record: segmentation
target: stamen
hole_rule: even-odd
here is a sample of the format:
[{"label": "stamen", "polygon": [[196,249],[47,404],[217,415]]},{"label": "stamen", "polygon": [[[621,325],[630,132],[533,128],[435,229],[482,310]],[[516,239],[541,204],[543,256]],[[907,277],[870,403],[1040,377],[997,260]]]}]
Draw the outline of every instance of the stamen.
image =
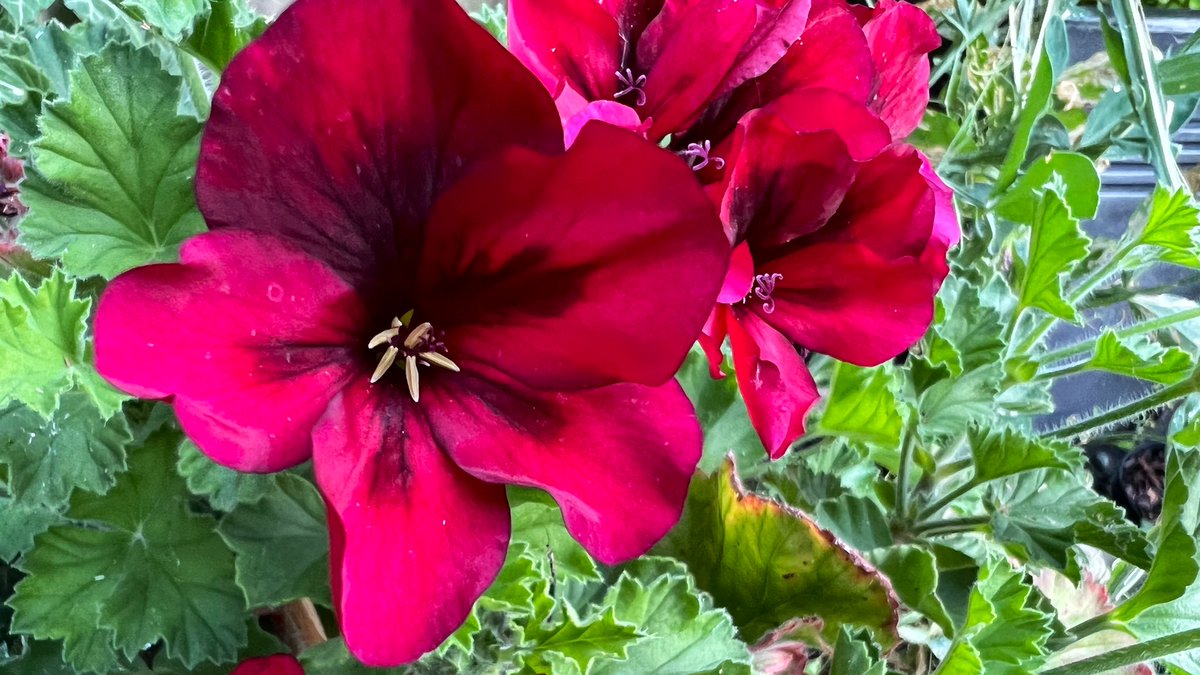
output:
[{"label": "stamen", "polygon": [[777,284],[784,276],[780,273],[774,273],[770,274],[762,274],[754,276],[754,283],[752,288],[752,292],[755,297],[764,303],[763,312],[769,314],[775,312],[775,301],[772,296],[774,290]]},{"label": "stamen", "polygon": [[642,74],[635,77],[631,68],[625,68],[624,71],[619,70],[615,73],[618,80],[625,88],[615,94],[613,98],[620,98],[631,93],[637,93],[636,106],[640,107],[645,105],[647,101],[647,97],[644,89],[647,79],[646,75]]},{"label": "stamen", "polygon": [[372,384],[378,381],[391,367],[394,363],[399,352],[399,348],[389,346],[374,372],[370,380]]},{"label": "stamen", "polygon": [[419,373],[417,367],[417,356],[407,356],[405,367],[407,384],[410,394],[414,402],[419,402]]},{"label": "stamen", "polygon": [[441,333],[434,330],[429,322],[421,323],[411,330],[402,341],[399,337],[405,327],[411,324],[413,312],[409,311],[401,317],[393,318],[391,327],[375,335],[369,342],[369,348],[373,349],[386,344],[388,347],[371,377],[371,384],[379,381],[402,356],[405,363],[405,376],[410,395],[416,403],[419,399],[419,366],[435,366],[454,372],[460,372],[459,366],[445,355],[446,347]]},{"label": "stamen", "polygon": [[706,140],[701,143],[690,143],[685,150],[679,153],[690,160],[699,159],[699,162],[691,166],[693,171],[698,171],[703,169],[711,163],[718,170],[722,170],[725,166],[725,161],[722,157],[710,156],[711,150],[711,141]]}]

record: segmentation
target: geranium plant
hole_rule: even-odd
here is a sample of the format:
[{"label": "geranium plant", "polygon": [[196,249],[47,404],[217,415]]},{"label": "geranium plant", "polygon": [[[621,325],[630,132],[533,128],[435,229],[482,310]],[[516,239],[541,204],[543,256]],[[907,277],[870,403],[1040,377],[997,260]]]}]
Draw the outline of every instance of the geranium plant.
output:
[{"label": "geranium plant", "polygon": [[[1198,40],[1155,48],[1137,0],[1080,8],[1065,0],[909,4],[892,0],[512,0],[500,5],[434,0],[0,0],[0,673],[815,673],[835,674],[1200,673],[1200,369],[1200,215],[1173,136],[1199,102]],[[1103,181],[1107,167],[1145,164],[1160,183],[1129,216]],[[1081,24],[1103,33],[1103,53],[1082,55]]]}]

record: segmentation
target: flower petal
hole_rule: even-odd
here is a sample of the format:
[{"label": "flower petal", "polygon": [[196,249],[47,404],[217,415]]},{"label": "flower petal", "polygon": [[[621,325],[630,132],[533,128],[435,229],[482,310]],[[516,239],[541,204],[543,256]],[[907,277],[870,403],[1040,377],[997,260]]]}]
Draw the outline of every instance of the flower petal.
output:
[{"label": "flower petal", "polygon": [[764,74],[782,58],[792,44],[796,42],[805,31],[812,0],[756,0],[756,20],[754,28],[715,95],[722,96],[743,83]]},{"label": "flower petal", "polygon": [[508,12],[509,46],[514,55],[534,73],[555,97],[568,81],[589,100],[610,99],[616,91],[621,44],[617,21],[597,0],[510,0]]},{"label": "flower petal", "polygon": [[197,199],[210,227],[233,227],[276,234],[291,240],[359,287],[386,278],[403,285],[420,239],[420,230],[438,193],[478,160],[514,143],[552,152],[562,148],[561,127],[551,99],[531,75],[451,0],[299,0],[233,60],[222,76],[202,142],[197,174]]},{"label": "flower petal", "polygon": [[753,258],[748,245],[740,244],[735,247],[732,253],[729,270],[726,276],[720,293],[717,299],[717,303],[731,304],[739,301],[749,293],[752,287],[755,272]]},{"label": "flower petal", "polygon": [[835,214],[854,178],[856,167],[840,137],[831,131],[797,135],[780,117],[759,110],[747,116],[742,123],[746,130],[723,205],[723,217],[741,240],[748,241],[756,256],[818,230]]},{"label": "flower petal", "polygon": [[881,0],[875,8],[872,17],[863,28],[871,50],[876,72],[876,90],[870,106],[888,125],[894,138],[898,140],[905,138],[919,125],[929,101],[929,84],[930,68],[928,54],[942,44],[934,22],[920,7],[895,0]]},{"label": "flower petal", "polygon": [[954,202],[953,192],[940,178],[924,155],[920,155],[922,162],[921,174],[926,180],[934,192],[935,204],[935,212],[932,235],[926,249],[921,255],[921,260],[933,273],[936,288],[940,288],[942,282],[949,273],[946,257],[948,250],[959,243],[961,236],[961,230]]},{"label": "flower petal", "polygon": [[730,253],[729,242],[710,202],[683,162],[626,131],[599,123],[587,125],[567,154],[551,158],[524,151],[509,152],[459,183],[439,202],[427,234],[419,277],[420,313],[445,332],[450,356],[466,370],[472,361],[490,364],[536,388],[585,388],[627,381],[658,385],[673,376],[701,328],[722,284]]},{"label": "flower petal", "polygon": [[922,171],[922,159],[912,147],[896,145],[867,162],[860,164],[853,182],[837,212],[827,225],[813,236],[814,241],[853,241],[869,247],[877,254],[887,259],[921,255],[931,240],[937,214],[937,193]]},{"label": "flower petal", "polygon": [[859,21],[840,0],[814,0],[808,23],[802,35],[772,69],[754,84],[772,97],[800,88],[823,88],[838,91],[856,102],[866,104],[872,93],[874,67],[870,50]]},{"label": "flower petal", "polygon": [[304,670],[300,663],[291,655],[281,654],[272,656],[251,659],[241,662],[229,675],[304,675]]},{"label": "flower petal", "polygon": [[661,13],[647,28],[638,44],[637,55],[638,65],[647,76],[645,87],[647,103],[639,112],[653,121],[649,138],[655,140],[684,130],[699,116],[737,60],[742,49],[753,33],[757,16],[756,2],[743,0],[667,0]]},{"label": "flower petal", "polygon": [[214,461],[243,471],[274,471],[305,461],[311,451],[310,431],[326,405],[355,370],[354,350],[364,323],[365,310],[351,289],[328,268],[278,238],[236,231],[220,231],[194,237],[182,248],[181,263],[140,267],[111,281],[99,303],[95,329],[97,366],[103,376],[120,388],[140,398],[174,398],[175,408],[186,431]]},{"label": "flower petal", "polygon": [[567,147],[571,147],[582,130],[587,124],[593,121],[599,121],[634,132],[640,135],[644,135],[648,128],[634,109],[615,101],[597,100],[586,105],[578,112],[570,116],[564,124],[564,140]]},{"label": "flower petal", "polygon": [[731,342],[735,372],[739,388],[745,401],[751,422],[772,459],[780,459],[796,439],[803,435],[806,414],[819,399],[819,392],[804,360],[790,341],[752,312],[734,308],[727,323]]},{"label": "flower petal", "polygon": [[698,339],[698,344],[701,348],[708,362],[710,376],[714,379],[724,379],[725,374],[722,368],[725,359],[722,347],[728,333],[727,322],[730,309],[728,304],[716,304]]},{"label": "flower petal", "polygon": [[764,110],[779,116],[797,133],[809,133],[826,130],[831,130],[837,133],[849,149],[851,157],[857,161],[864,161],[873,157],[891,144],[892,138],[887,126],[864,106],[842,93],[828,89],[806,88],[787,93],[766,104]]},{"label": "flower petal", "polygon": [[701,454],[701,432],[689,400],[675,381],[657,387],[623,384],[569,394],[536,392],[494,373],[486,379],[465,372],[432,382],[420,405],[428,405],[430,423],[438,445],[446,449],[458,465],[482,480],[544,488],[560,503],[568,530],[594,557],[607,564],[616,564],[645,553],[679,520],[688,486]]},{"label": "flower petal", "polygon": [[314,473],[328,503],[334,600],[346,646],[360,661],[370,666],[394,666],[410,662],[436,647],[465,621],[475,602],[497,576],[505,557],[511,528],[505,488],[474,479],[454,465],[434,441],[422,411],[398,388],[371,384],[361,377],[336,397],[314,431]]},{"label": "flower petal", "polygon": [[774,290],[775,312],[765,313],[762,303],[749,303],[760,317],[800,346],[860,366],[875,366],[901,353],[922,337],[933,319],[933,284],[929,271],[916,259],[885,260],[863,245],[851,243],[822,243],[803,247],[778,259],[758,263],[759,271],[782,274]]}]

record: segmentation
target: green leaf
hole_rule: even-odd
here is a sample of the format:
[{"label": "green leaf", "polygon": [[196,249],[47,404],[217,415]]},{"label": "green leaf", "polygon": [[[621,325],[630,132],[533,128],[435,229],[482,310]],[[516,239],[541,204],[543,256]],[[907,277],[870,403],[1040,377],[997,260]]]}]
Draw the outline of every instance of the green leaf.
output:
[{"label": "green leaf", "polygon": [[1106,329],[1097,341],[1094,355],[1084,364],[1083,369],[1106,371],[1163,384],[1173,384],[1189,377],[1195,369],[1195,362],[1188,353],[1177,347],[1163,347],[1142,336],[1121,340],[1112,329]]},{"label": "green leaf", "polygon": [[1037,60],[1037,66],[1025,95],[1014,130],[1014,135],[1002,165],[993,190],[993,196],[1002,193],[1012,184],[1026,158],[1034,128],[1040,118],[1049,110],[1055,78],[1051,60],[1044,51]]},{"label": "green leaf", "polygon": [[929,351],[928,358],[934,364],[947,363],[953,376],[994,365],[999,362],[1005,345],[1002,339],[1003,329],[998,312],[981,301],[979,289],[951,276],[944,285],[938,299],[944,306],[944,316],[935,325],[930,335],[940,339],[947,345],[939,345],[944,349],[948,346],[952,354],[940,353],[936,343]]},{"label": "green leaf", "polygon": [[127,425],[121,417],[105,421],[84,394],[70,393],[63,396],[59,407],[48,422],[31,410],[18,404],[0,411],[0,463],[9,465],[9,490],[19,501],[29,506],[56,507],[65,504],[75,488],[81,488],[100,495],[106,492],[115,484],[116,474],[126,469],[125,446],[133,439]]},{"label": "green leaf", "polygon": [[8,497],[0,497],[0,563],[12,561],[17,556],[25,553],[33,547],[35,537],[48,529],[61,520],[61,514],[56,510],[48,507],[19,503]]},{"label": "green leaf", "polygon": [[841,436],[890,448],[898,448],[903,424],[897,400],[892,390],[893,371],[887,367],[869,369],[838,361],[835,367],[831,390],[822,412],[816,422],[816,433]]},{"label": "green leaf", "polygon": [[614,608],[608,608],[598,615],[585,620],[580,619],[570,605],[565,605],[564,621],[550,627],[536,623],[529,626],[525,636],[534,644],[531,654],[526,658],[526,666],[537,672],[558,672],[551,664],[556,661],[566,660],[574,663],[583,672],[587,672],[593,660],[600,658],[625,659],[628,647],[641,637],[638,631],[633,625],[617,621]]},{"label": "green leaf", "polygon": [[0,312],[6,319],[0,323],[0,404],[13,400],[19,401],[47,418],[54,411],[62,394],[76,384],[88,393],[104,417],[110,417],[118,411],[124,396],[105,383],[91,366],[92,356],[85,340],[86,321],[91,305],[91,300],[76,298],[76,283],[57,270],[37,288],[32,287],[19,275],[14,274],[0,281]]},{"label": "green leaf", "polygon": [[[994,419],[996,412],[996,400],[1002,376],[1001,366],[994,362],[990,365],[968,371],[959,377],[948,377],[934,381],[920,396],[918,407],[920,418],[919,428],[922,434],[956,436],[975,422]],[[910,371],[916,375],[918,368],[927,367],[924,359],[912,358],[910,362]]]},{"label": "green leaf", "polygon": [[203,221],[195,206],[192,184],[201,126],[194,117],[176,115],[180,89],[178,80],[162,70],[154,56],[114,43],[97,56],[85,58],[71,77],[71,99],[48,106],[41,123],[43,134],[33,146],[35,172],[22,187],[31,212],[22,222],[22,242],[37,256],[49,258],[61,256],[64,268],[79,276],[101,275],[108,279],[125,270],[148,263],[175,260],[180,242],[204,229]]},{"label": "green leaf", "polygon": [[722,367],[725,378],[717,381],[710,376],[708,359],[698,347],[690,352],[676,377],[695,407],[698,419],[704,432],[704,449],[699,469],[706,472],[716,471],[731,451],[739,456],[761,458],[767,455],[756,432],[750,422],[744,402],[741,398],[733,371],[726,362]]},{"label": "green leaf", "polygon": [[1200,214],[1189,194],[1183,190],[1173,192],[1166,187],[1159,185],[1149,201],[1149,206],[1141,209],[1130,229],[1134,245],[1152,247],[1158,250],[1158,257],[1167,262],[1194,268],[1200,268],[1200,258],[1194,234],[1200,226]]},{"label": "green leaf", "polygon": [[682,521],[658,547],[658,553],[682,559],[694,574],[698,587],[712,594],[717,604],[729,610],[742,637],[751,641],[789,619],[800,616],[820,616],[831,632],[844,623],[872,628],[880,642],[891,643],[896,640],[897,602],[884,579],[868,564],[798,510],[743,492],[730,461],[721,470],[711,476],[698,475],[693,481]]},{"label": "green leaf", "polygon": [[887,671],[885,662],[881,656],[878,646],[871,642],[869,636],[854,636],[847,627],[843,626],[839,632],[831,662],[830,675],[884,675]]},{"label": "green leaf", "polygon": [[509,500],[512,505],[512,541],[526,543],[534,554],[552,553],[556,570],[561,579],[574,579],[586,582],[600,578],[595,562],[575,540],[566,529],[559,509],[551,497],[543,491],[527,488],[509,487]]},{"label": "green leaf", "polygon": [[130,658],[160,638],[166,642],[165,653],[192,668],[203,661],[229,662],[246,639],[243,599],[233,580],[233,557],[215,532],[212,518],[193,516],[187,509],[187,494],[182,480],[174,472],[173,459],[180,437],[171,431],[154,434],[143,448],[130,456],[130,470],[105,497],[76,491],[67,515],[75,524],[56,526],[37,538],[35,547],[18,565],[28,576],[18,584],[10,605],[14,608],[13,631],[44,639],[64,639],[66,659],[79,670],[105,671],[116,662],[116,650]]},{"label": "green leaf", "polygon": [[281,474],[276,477],[278,489],[272,490],[256,502],[239,505],[222,519],[216,531],[236,555],[236,578],[249,607],[272,607],[306,596],[327,606],[332,606],[328,581],[329,567],[329,544],[323,502],[319,493],[306,479],[290,474]]},{"label": "green leaf", "polygon": [[1179,95],[1200,93],[1200,53],[1191,52],[1177,54],[1162,60],[1157,65],[1160,83],[1165,95]]},{"label": "green leaf", "polygon": [[590,671],[590,675],[638,675],[649,672],[665,675],[683,675],[717,670],[728,664],[749,664],[749,654],[746,645],[737,639],[732,620],[725,611],[713,607],[712,599],[708,594],[698,591],[686,567],[676,560],[661,558],[642,558],[629,564],[605,596],[602,606],[614,608],[615,620],[635,626],[646,637],[628,647],[628,657],[623,660],[600,659]]},{"label": "green leaf", "polygon": [[1061,194],[1073,217],[1084,220],[1094,217],[1099,203],[1100,177],[1091,159],[1082,154],[1056,151],[1031,164],[1017,182],[1001,196],[995,207],[996,213],[1002,217],[1017,223],[1032,225],[1036,218],[1037,205],[1041,197],[1040,193],[1057,180],[1061,180],[1063,189]]},{"label": "green leaf", "polygon": [[1070,547],[1078,543],[1088,544],[1141,567],[1149,567],[1148,542],[1141,531],[1126,521],[1122,510],[1090,489],[1087,479],[1081,477],[1081,470],[1072,471],[1052,470],[1026,471],[1007,480],[991,484],[984,494],[986,509],[990,515],[993,537],[1020,557],[1063,571],[1068,567]]},{"label": "green leaf", "polygon": [[939,578],[936,558],[929,550],[912,545],[904,545],[873,551],[869,557],[880,571],[889,578],[896,593],[904,604],[919,612],[942,628],[947,635],[953,635],[954,629],[951,620],[936,592]]},{"label": "green leaf", "polygon": [[10,14],[16,21],[18,25],[23,25],[37,22],[39,13],[48,8],[53,2],[53,0],[0,0],[0,9]]},{"label": "green leaf", "polygon": [[225,512],[232,511],[238,504],[251,504],[261,499],[276,489],[276,476],[238,472],[215,463],[200,451],[192,441],[186,439],[180,448],[177,470],[185,478],[189,492],[206,497],[214,509]]},{"label": "green leaf", "polygon": [[1014,675],[1035,672],[1047,655],[1046,644],[1052,634],[1052,616],[1037,609],[1034,591],[1006,561],[997,560],[981,568],[978,581],[971,589],[966,623],[955,638],[955,642],[937,674],[962,673],[987,673],[991,675]]},{"label": "green leaf", "polygon": [[974,472],[972,480],[978,484],[1023,472],[1043,468],[1053,468],[1070,470],[1080,465],[1081,457],[1079,450],[1063,442],[1030,437],[1012,428],[990,428],[976,427],[968,430],[968,442],[973,460]]},{"label": "green leaf", "polygon": [[199,57],[212,68],[218,72],[223,71],[235,55],[252,40],[262,34],[267,25],[265,19],[254,14],[246,5],[245,0],[211,0],[211,11],[193,27],[186,43],[188,50]]},{"label": "green leaf", "polygon": [[1149,608],[1171,602],[1181,597],[1197,579],[1200,569],[1197,559],[1196,533],[1200,517],[1197,513],[1200,497],[1191,486],[1200,471],[1200,451],[1173,448],[1169,451],[1162,511],[1156,530],[1157,550],[1145,580],[1137,592],[1112,612],[1113,619],[1120,621],[1130,621]]},{"label": "green leaf", "polygon": [[199,18],[209,14],[209,0],[114,0],[114,4],[119,4],[136,11],[138,16],[149,25],[158,29],[167,39],[177,43],[181,41],[185,35],[190,34],[193,26]]},{"label": "green leaf", "polygon": [[1088,255],[1088,239],[1080,232],[1078,219],[1072,216],[1059,196],[1052,190],[1047,190],[1043,194],[1034,214],[1028,257],[1018,284],[1018,301],[1020,307],[1036,307],[1064,320],[1076,322],[1078,318],[1075,308],[1067,303],[1063,295],[1061,277],[1072,270],[1078,262]]},{"label": "green leaf", "polygon": [[871,498],[847,494],[843,494],[834,498],[821,501],[817,506],[815,513],[816,520],[834,533],[839,539],[860,551],[868,550],[893,545],[889,518],[877,502]]}]

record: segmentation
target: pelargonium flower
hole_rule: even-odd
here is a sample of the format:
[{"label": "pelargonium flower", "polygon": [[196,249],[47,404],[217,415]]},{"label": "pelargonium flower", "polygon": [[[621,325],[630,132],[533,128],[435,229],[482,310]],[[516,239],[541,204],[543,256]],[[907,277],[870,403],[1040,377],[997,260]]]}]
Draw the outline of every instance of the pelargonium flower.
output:
[{"label": "pelargonium flower", "polygon": [[713,208],[684,163],[626,130],[590,124],[567,153],[553,102],[532,76],[450,0],[299,0],[231,63],[222,78],[203,137],[196,180],[198,203],[212,230],[185,243],[179,263],[140,267],[113,280],[100,301],[96,329],[97,368],[115,385],[142,398],[170,398],[184,430],[215,461],[241,471],[272,472],[311,459],[329,509],[333,594],[346,644],[367,665],[393,665],[414,660],[456,629],[502,566],[510,531],[505,483],[543,488],[558,500],[568,529],[597,559],[610,564],[642,554],[677,521],[700,453],[700,431],[688,400],[672,378],[712,307],[728,263],[729,246]]},{"label": "pelargonium flower", "polygon": [[784,1],[753,0],[510,0],[511,48],[555,96],[570,141],[573,130],[592,118],[645,133],[653,141],[665,140],[690,165],[720,208],[734,251],[730,275],[701,340],[718,378],[722,343],[728,335],[739,384],[752,421],[771,457],[778,458],[803,431],[805,415],[819,397],[803,355],[812,350],[863,366],[875,366],[904,351],[923,335],[932,318],[933,297],[947,273],[946,254],[960,236],[951,193],[921,154],[899,142],[916,128],[928,102],[928,54],[941,42],[931,19],[919,8],[894,0],[881,0],[875,8],[851,7],[841,0]]},{"label": "pelargonium flower", "polygon": [[249,659],[240,663],[229,675],[304,675],[304,670],[301,664],[291,655],[274,655],[272,656]]}]

